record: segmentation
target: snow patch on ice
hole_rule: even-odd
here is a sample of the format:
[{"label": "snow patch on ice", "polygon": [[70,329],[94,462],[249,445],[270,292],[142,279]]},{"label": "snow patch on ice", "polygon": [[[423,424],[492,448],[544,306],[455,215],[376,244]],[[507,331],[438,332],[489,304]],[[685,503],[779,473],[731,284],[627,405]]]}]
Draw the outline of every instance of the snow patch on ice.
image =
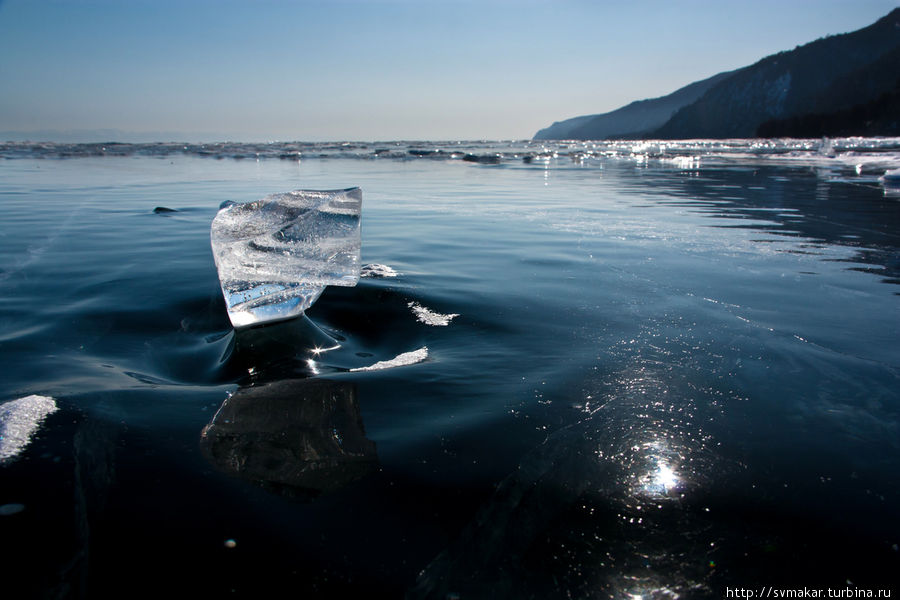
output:
[{"label": "snow patch on ice", "polygon": [[415,302],[409,302],[408,305],[412,310],[419,321],[431,326],[447,326],[456,317],[461,316],[458,314],[442,314],[431,310]]},{"label": "snow patch on ice", "polygon": [[383,278],[391,278],[396,277],[401,274],[389,266],[382,264],[372,263],[374,264],[368,264],[363,266],[360,271],[360,277]]},{"label": "snow patch on ice", "polygon": [[47,416],[58,410],[55,400],[51,397],[36,395],[30,395],[0,405],[0,463],[10,461],[20,454],[29,444],[33,435]]},{"label": "snow patch on ice", "polygon": [[377,362],[369,366],[349,369],[356,372],[380,370],[415,364],[424,361],[428,356],[428,351],[427,347],[423,347],[417,350],[400,354],[390,360]]}]

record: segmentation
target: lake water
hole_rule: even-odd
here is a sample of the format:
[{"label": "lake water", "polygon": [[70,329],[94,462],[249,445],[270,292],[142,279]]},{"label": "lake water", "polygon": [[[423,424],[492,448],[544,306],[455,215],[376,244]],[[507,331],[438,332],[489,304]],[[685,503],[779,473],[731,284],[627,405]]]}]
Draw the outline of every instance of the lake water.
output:
[{"label": "lake water", "polygon": [[[1,592],[4,598],[246,597],[459,598],[722,598],[733,588],[889,589],[898,583],[900,557],[900,192],[879,177],[900,165],[900,139],[835,141],[558,144],[504,143],[184,145],[0,145],[0,410],[6,425],[0,476]],[[353,288],[328,288],[304,318],[235,332],[229,323],[210,248],[209,227],[221,201],[249,202],[280,191],[355,187],[363,189],[362,262],[394,277],[365,276]]]}]

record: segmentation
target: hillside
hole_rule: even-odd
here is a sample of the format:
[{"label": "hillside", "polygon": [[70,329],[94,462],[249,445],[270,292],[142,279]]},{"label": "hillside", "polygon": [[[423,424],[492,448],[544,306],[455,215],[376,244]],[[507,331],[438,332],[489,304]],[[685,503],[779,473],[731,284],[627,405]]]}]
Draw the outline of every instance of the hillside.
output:
[{"label": "hillside", "polygon": [[549,127],[541,130],[534,136],[534,140],[571,139],[604,139],[632,133],[648,131],[663,125],[681,108],[697,100],[714,85],[731,74],[726,72],[686,86],[668,95],[658,98],[635,101],[626,106],[607,113],[577,117],[554,123]]},{"label": "hillside", "polygon": [[866,135],[897,135],[899,118],[897,96],[900,91],[900,12],[898,8],[868,27],[849,33],[827,37],[765,58],[752,65],[689,85],[665,97],[637,102],[607,114],[579,117],[561,122],[538,132],[534,139],[603,139],[614,137],[673,139],[698,138],[744,138],[762,136],[844,135],[846,131]]}]

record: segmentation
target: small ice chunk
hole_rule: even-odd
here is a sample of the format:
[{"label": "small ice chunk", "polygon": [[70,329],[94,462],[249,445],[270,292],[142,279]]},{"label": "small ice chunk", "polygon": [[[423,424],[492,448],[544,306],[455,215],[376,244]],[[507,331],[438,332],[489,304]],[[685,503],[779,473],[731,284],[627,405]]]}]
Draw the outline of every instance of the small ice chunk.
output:
[{"label": "small ice chunk", "polygon": [[415,302],[409,302],[408,305],[417,317],[418,321],[431,326],[447,326],[456,317],[461,316],[458,314],[442,314],[431,310]]},{"label": "small ice chunk", "polygon": [[900,186],[900,168],[885,171],[884,175],[880,179],[882,183],[886,186],[891,186],[895,187]]},{"label": "small ice chunk", "polygon": [[20,454],[29,444],[32,436],[46,417],[57,410],[56,401],[51,397],[36,395],[30,395],[0,405],[0,464],[10,461]]},{"label": "small ice chunk", "polygon": [[427,347],[423,347],[417,350],[400,354],[391,360],[377,362],[369,366],[350,369],[352,372],[380,370],[415,364],[423,361],[427,359],[428,353]]},{"label": "small ice chunk", "polygon": [[374,263],[365,265],[361,269],[360,276],[364,278],[368,277],[371,278],[391,278],[396,277],[400,274],[390,266],[381,264]]},{"label": "small ice chunk", "polygon": [[318,191],[297,191],[271,195],[254,202],[239,204],[225,203],[211,224],[211,245],[230,320],[236,328],[299,316],[312,305],[327,285],[355,286],[360,276],[360,221],[362,193],[358,187],[342,190]]},{"label": "small ice chunk", "polygon": [[836,154],[832,140],[824,136],[821,141],[817,144],[816,148],[819,155],[827,157],[834,158]]}]

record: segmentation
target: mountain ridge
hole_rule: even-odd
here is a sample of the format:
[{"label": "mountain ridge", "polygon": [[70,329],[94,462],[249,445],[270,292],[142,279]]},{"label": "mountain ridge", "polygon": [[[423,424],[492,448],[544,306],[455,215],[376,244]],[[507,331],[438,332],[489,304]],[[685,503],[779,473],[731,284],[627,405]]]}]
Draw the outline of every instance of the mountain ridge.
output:
[{"label": "mountain ridge", "polygon": [[[667,96],[635,102],[609,113],[579,117],[560,122],[539,131],[533,139],[604,139],[625,137],[667,139],[710,138],[748,138],[764,135],[801,136],[801,131],[821,131],[820,135],[839,135],[841,131],[860,131],[867,135],[900,135],[900,116],[892,99],[900,73],[900,7],[870,25],[856,31],[826,37],[763,58],[751,65],[692,83]],[[692,99],[688,93],[679,97],[684,101],[663,121],[634,128],[636,107],[659,103],[689,89],[703,92]]]},{"label": "mountain ridge", "polygon": [[[691,83],[667,95],[650,99],[638,100],[611,112],[576,117],[553,123],[550,127],[541,130],[535,135],[534,140],[548,139],[602,139],[661,126],[680,108],[695,101],[711,87],[733,72],[723,72],[703,80]],[[567,135],[575,130],[587,137],[571,138]]]}]

